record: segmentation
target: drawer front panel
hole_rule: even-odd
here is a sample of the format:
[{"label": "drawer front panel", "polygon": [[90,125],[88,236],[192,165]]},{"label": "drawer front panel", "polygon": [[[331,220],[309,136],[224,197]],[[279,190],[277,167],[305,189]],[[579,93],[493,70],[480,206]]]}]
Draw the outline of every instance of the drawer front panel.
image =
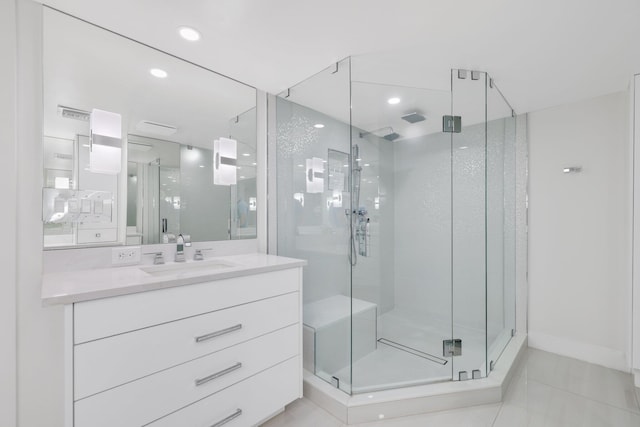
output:
[{"label": "drawer front panel", "polygon": [[168,323],[78,345],[74,349],[74,398],[77,400],[119,385],[220,350],[298,322],[299,318],[299,293],[295,292],[271,298]]},{"label": "drawer front panel", "polygon": [[214,281],[192,285],[176,287],[84,302],[74,304],[74,343],[77,344],[140,329],[221,309],[299,290],[299,268],[291,269]]},{"label": "drawer front panel", "polygon": [[75,427],[114,427],[141,426],[162,417],[290,358],[299,356],[299,343],[300,325],[296,324],[189,362],[74,402]]},{"label": "drawer front panel", "polygon": [[111,242],[115,242],[117,239],[117,228],[103,228],[101,229],[82,229],[78,230],[77,238],[79,243],[90,243]]},{"label": "drawer front panel", "polygon": [[226,420],[223,427],[243,427],[255,425],[264,420],[289,403],[300,397],[300,381],[299,362],[298,358],[293,358],[209,397],[184,408],[150,424],[149,427],[204,426],[213,426]]}]

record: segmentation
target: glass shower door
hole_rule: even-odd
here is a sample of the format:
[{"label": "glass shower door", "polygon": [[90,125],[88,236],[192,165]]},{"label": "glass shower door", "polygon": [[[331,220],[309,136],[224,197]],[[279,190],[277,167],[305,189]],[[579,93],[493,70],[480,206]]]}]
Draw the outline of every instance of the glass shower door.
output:
[{"label": "glass shower door", "polygon": [[452,380],[451,356],[443,354],[443,342],[451,338],[451,135],[443,132],[442,117],[451,112],[451,94],[449,90],[423,89],[358,81],[352,81],[351,188],[351,224],[352,364],[352,392],[357,393]]},{"label": "glass shower door", "polygon": [[461,117],[461,131],[452,133],[452,246],[453,338],[461,341],[461,355],[453,358],[453,380],[461,380],[486,377],[508,342],[515,327],[515,168],[515,119],[509,106],[486,73],[482,72],[453,69],[452,74],[452,115]]},{"label": "glass shower door", "polygon": [[486,340],[486,309],[487,267],[486,263],[487,245],[487,221],[486,210],[487,202],[486,179],[487,169],[486,158],[487,154],[486,133],[486,73],[475,71],[453,69],[452,74],[452,115],[460,117],[461,125],[459,132],[452,133],[452,252],[453,338],[461,341],[461,354],[453,359],[453,380],[462,380],[485,377],[487,373]]},{"label": "glass shower door", "polygon": [[277,194],[269,196],[277,197],[277,254],[309,260],[303,271],[303,314],[304,368],[343,391],[351,394],[351,356],[352,346],[351,323],[351,299],[349,249],[349,188],[350,129],[350,58],[337,63],[279,95],[276,101],[276,128]]}]

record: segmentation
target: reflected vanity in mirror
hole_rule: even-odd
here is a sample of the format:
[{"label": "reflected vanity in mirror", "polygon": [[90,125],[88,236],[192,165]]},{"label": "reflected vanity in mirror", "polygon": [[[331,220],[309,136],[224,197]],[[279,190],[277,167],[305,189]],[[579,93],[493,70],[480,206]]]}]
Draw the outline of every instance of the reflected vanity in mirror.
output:
[{"label": "reflected vanity in mirror", "polygon": [[[190,234],[193,242],[256,237],[257,190],[256,181],[256,92],[254,88],[72,17],[45,7],[43,19],[44,160],[43,216],[45,249],[75,246],[170,243],[179,234]],[[105,132],[101,113],[111,127]]]}]

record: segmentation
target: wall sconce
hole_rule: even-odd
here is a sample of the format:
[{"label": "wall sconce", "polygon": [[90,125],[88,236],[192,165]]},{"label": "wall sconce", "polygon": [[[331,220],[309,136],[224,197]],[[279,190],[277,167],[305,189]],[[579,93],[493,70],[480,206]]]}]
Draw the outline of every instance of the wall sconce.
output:
[{"label": "wall sconce", "polygon": [[324,168],[322,158],[315,158],[310,159],[306,159],[306,193],[322,193],[324,190]]},{"label": "wall sconce", "polygon": [[93,109],[90,114],[90,141],[89,170],[90,172],[106,174],[119,174],[121,170],[122,125],[122,120],[120,114],[110,112],[97,109]]},{"label": "wall sconce", "polygon": [[567,174],[570,173],[578,173],[582,171],[582,167],[577,166],[575,167],[567,167],[563,168],[563,173]]},{"label": "wall sconce", "polygon": [[215,185],[235,185],[237,181],[236,177],[237,151],[237,141],[232,139],[222,137],[214,141],[213,158],[213,176]]},{"label": "wall sconce", "polygon": [[342,195],[342,191],[336,190],[333,191],[332,200],[332,206],[335,207],[342,207],[342,200],[343,202]]}]

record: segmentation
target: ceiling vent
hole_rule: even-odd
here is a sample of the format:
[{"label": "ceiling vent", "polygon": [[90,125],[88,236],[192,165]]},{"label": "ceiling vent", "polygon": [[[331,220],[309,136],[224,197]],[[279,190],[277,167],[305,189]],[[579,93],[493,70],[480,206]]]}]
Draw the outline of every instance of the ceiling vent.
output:
[{"label": "ceiling vent", "polygon": [[152,146],[149,144],[140,143],[136,142],[130,142],[129,140],[128,144],[128,148],[132,150],[137,151],[146,152],[151,150]]},{"label": "ceiling vent", "polygon": [[172,135],[176,133],[178,129],[174,126],[160,123],[143,120],[136,125],[136,129],[140,131],[145,133],[149,133],[157,135],[167,136]]},{"label": "ceiling vent", "polygon": [[58,112],[62,118],[66,118],[89,122],[90,113],[86,111],[81,110],[69,107],[58,105]]}]

